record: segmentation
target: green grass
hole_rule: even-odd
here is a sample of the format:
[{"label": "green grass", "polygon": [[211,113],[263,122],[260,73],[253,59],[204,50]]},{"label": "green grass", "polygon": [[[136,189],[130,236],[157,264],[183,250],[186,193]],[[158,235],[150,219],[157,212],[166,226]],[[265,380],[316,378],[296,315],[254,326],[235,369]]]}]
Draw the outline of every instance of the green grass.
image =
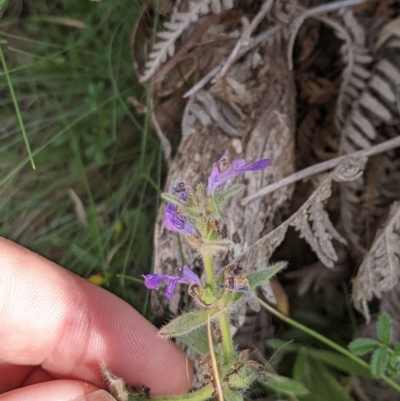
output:
[{"label": "green grass", "polygon": [[[0,44],[4,56],[0,78],[1,103],[0,116],[0,235],[7,237],[51,259],[84,277],[99,273],[106,277],[105,286],[142,310],[145,291],[137,282],[117,277],[117,275],[128,275],[137,278],[152,267],[152,242],[154,221],[159,201],[162,155],[157,138],[150,130],[147,115],[138,115],[126,100],[129,95],[146,103],[146,91],[138,83],[130,55],[130,37],[142,5],[136,2],[105,0],[98,2],[75,0],[25,2],[22,11],[15,16],[16,4],[5,9],[0,28]],[[69,192],[72,188],[82,203],[86,218],[79,219]],[[77,29],[76,24],[86,26]]]}]

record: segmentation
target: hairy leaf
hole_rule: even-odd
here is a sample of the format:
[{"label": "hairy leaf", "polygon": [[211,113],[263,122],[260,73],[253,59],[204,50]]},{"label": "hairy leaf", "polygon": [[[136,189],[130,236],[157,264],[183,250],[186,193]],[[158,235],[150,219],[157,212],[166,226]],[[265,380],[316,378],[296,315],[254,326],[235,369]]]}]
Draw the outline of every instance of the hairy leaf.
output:
[{"label": "hairy leaf", "polygon": [[265,269],[253,272],[246,276],[248,280],[250,285],[250,289],[253,289],[270,279],[287,266],[287,262],[279,262]]},{"label": "hairy leaf", "polygon": [[268,379],[265,386],[279,393],[289,394],[293,394],[299,396],[305,395],[309,393],[309,391],[304,384],[296,380],[291,379],[280,375],[274,374],[268,372],[266,375]]},{"label": "hairy leaf", "polygon": [[207,330],[205,326],[199,328],[190,332],[179,337],[179,341],[183,343],[189,347],[197,352],[200,356],[204,356],[209,354],[209,346],[207,336]]},{"label": "hairy leaf", "polygon": [[213,317],[220,311],[213,309],[208,309],[206,310],[198,311],[184,314],[177,317],[169,323],[161,328],[158,334],[163,337],[178,337],[188,333],[208,323],[207,322],[208,316]]}]

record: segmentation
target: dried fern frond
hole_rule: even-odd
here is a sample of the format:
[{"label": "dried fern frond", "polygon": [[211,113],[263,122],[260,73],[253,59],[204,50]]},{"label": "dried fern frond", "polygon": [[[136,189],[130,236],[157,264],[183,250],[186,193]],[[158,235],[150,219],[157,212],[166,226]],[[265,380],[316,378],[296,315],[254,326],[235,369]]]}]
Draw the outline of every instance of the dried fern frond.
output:
[{"label": "dried fern frond", "polygon": [[[397,61],[400,56],[400,36],[400,29],[396,29],[393,21],[390,29],[384,28],[381,37],[385,37],[385,41],[379,40],[379,46],[376,50],[377,60],[374,65],[369,78],[365,83],[364,87],[360,92],[357,86],[349,91],[344,88],[344,93],[348,93],[343,98],[339,98],[337,119],[339,128],[341,128],[341,136],[340,149],[342,154],[350,153],[362,149],[369,149],[378,138],[376,127],[382,123],[392,125],[400,118],[396,89],[400,83],[400,69]],[[362,179],[349,184],[341,185],[341,208],[343,225],[348,238],[360,252],[364,254],[365,250],[361,245],[361,239],[354,229],[354,219],[360,204],[360,194],[365,186]],[[343,115],[343,110],[349,106],[345,99],[352,100],[351,109]],[[363,81],[359,80],[359,89],[364,85]],[[351,99],[353,91],[355,97]],[[399,26],[400,20],[396,20]]]},{"label": "dried fern frond", "polygon": [[[261,238],[243,252],[231,262],[232,265],[239,264],[245,268],[250,265],[253,270],[268,265],[269,260],[277,247],[281,244],[284,239],[289,226],[295,226],[303,235],[323,263],[333,267],[333,262],[338,259],[332,244],[332,239],[336,239],[343,243],[344,239],[340,235],[334,228],[328,217],[327,213],[322,209],[323,202],[327,200],[331,194],[331,187],[332,181],[351,181],[357,179],[362,173],[366,163],[366,158],[358,159],[347,158],[332,171],[326,177],[303,205],[292,216],[271,232]],[[268,282],[261,287],[265,296],[271,298],[272,291]]]},{"label": "dried fern frond", "polygon": [[291,223],[300,233],[300,237],[305,239],[323,264],[328,267],[333,267],[338,258],[335,250],[333,246],[332,239],[334,239],[346,245],[346,240],[337,232],[330,220],[328,214],[324,209],[324,205],[323,201],[316,201],[307,209],[303,209],[302,213],[298,214],[295,220]]},{"label": "dried fern frond", "polygon": [[182,121],[182,133],[183,137],[187,137],[196,132],[195,125],[196,121],[199,121],[205,128],[213,122],[217,124],[222,131],[228,135],[233,136],[238,136],[239,132],[235,127],[239,121],[239,118],[232,112],[228,122],[224,115],[220,110],[221,106],[220,101],[216,100],[212,94],[204,90],[200,90],[193,95],[192,95],[186,105]]},{"label": "dried fern frond", "polygon": [[349,10],[345,10],[339,14],[343,25],[336,23],[332,23],[336,36],[344,42],[340,50],[345,66],[343,73],[343,78],[339,92],[336,110],[336,125],[340,130],[345,123],[348,114],[354,102],[359,96],[361,92],[366,86],[367,81],[370,77],[370,67],[373,60],[370,50],[366,46],[365,33],[363,28],[358,22],[354,16],[353,12]]},{"label": "dried fern frond", "polygon": [[154,74],[156,70],[162,63],[166,61],[167,57],[172,57],[175,52],[175,42],[189,26],[192,22],[196,22],[200,16],[209,14],[211,8],[211,12],[217,14],[221,13],[222,9],[226,10],[232,8],[233,4],[232,0],[190,0],[188,4],[189,9],[185,12],[181,12],[175,11],[171,17],[171,21],[164,23],[164,29],[166,30],[157,33],[157,37],[162,40],[154,44],[153,50],[150,54],[146,65],[146,69],[143,75],[140,79],[141,82],[145,82]]},{"label": "dried fern frond", "polygon": [[367,302],[371,300],[374,296],[380,298],[384,292],[389,291],[397,283],[400,272],[400,202],[394,202],[390,209],[389,215],[385,224],[377,233],[374,241],[368,253],[365,255],[353,284],[353,303],[356,309],[362,312],[368,322],[370,318]]}]

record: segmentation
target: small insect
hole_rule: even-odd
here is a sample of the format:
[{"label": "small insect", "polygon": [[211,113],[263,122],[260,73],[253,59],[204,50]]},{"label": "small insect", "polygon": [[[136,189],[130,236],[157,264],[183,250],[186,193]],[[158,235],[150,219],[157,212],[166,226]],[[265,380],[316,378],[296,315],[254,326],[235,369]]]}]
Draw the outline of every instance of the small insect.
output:
[{"label": "small insect", "polygon": [[183,182],[180,182],[172,188],[174,192],[178,194],[179,198],[182,202],[188,202],[187,196],[188,197],[193,197],[193,190],[191,186],[185,184],[185,182],[181,181]]}]

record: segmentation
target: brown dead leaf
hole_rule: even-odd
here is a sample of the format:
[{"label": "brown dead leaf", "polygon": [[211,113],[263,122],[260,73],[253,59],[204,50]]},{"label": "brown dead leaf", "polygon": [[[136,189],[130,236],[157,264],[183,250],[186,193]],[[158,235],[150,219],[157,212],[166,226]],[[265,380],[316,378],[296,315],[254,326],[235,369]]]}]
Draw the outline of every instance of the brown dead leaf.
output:
[{"label": "brown dead leaf", "polygon": [[303,94],[307,100],[309,104],[322,104],[326,102],[337,93],[337,85],[329,80],[325,78],[319,77],[311,77],[305,80],[301,83],[301,87]]},{"label": "brown dead leaf", "polygon": [[289,316],[290,308],[288,296],[285,290],[278,280],[274,277],[270,280],[270,284],[271,288],[276,300],[276,306],[278,310],[279,311],[285,315]]}]

